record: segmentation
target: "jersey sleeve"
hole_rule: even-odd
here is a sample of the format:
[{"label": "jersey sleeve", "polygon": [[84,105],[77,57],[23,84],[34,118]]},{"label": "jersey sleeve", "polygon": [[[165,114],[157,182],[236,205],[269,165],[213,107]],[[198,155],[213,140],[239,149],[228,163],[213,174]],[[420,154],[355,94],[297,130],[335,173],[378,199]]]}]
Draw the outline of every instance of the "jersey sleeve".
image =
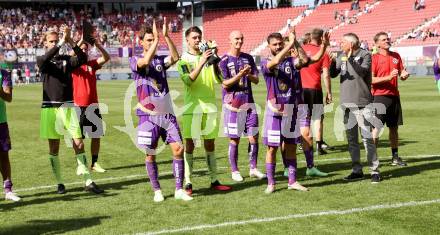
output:
[{"label": "jersey sleeve", "polygon": [[178,70],[179,76],[183,82],[186,86],[191,86],[193,82],[190,77],[190,73],[191,73],[190,69],[191,67],[188,62],[184,61],[185,60],[180,59],[177,64],[177,68]]},{"label": "jersey sleeve", "polygon": [[329,69],[330,65],[330,58],[328,54],[326,53],[325,52],[322,58],[322,68],[326,68]]},{"label": "jersey sleeve", "polygon": [[130,68],[132,72],[136,72],[138,71],[137,67],[137,63],[138,57],[134,56],[130,58]]},{"label": "jersey sleeve", "polygon": [[396,53],[396,57],[398,58],[398,67],[399,73],[404,70],[403,62],[399,54]]},{"label": "jersey sleeve", "polygon": [[228,61],[228,57],[225,55],[224,55],[219,63],[219,68],[220,70],[224,80],[230,79],[231,78],[229,74],[229,71],[227,65]]},{"label": "jersey sleeve", "polygon": [[266,59],[265,59],[261,61],[260,66],[263,76],[264,74],[265,80],[266,78],[266,77],[271,75],[272,73],[267,67],[268,60]]}]

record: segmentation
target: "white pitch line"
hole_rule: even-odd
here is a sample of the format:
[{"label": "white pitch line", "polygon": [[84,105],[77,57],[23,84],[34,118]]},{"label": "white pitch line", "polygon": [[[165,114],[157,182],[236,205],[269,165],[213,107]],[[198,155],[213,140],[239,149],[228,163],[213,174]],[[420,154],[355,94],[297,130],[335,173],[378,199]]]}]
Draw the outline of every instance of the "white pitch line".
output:
[{"label": "white pitch line", "polygon": [[[135,174],[137,175],[132,175],[116,177],[112,177],[97,179],[93,181],[97,182],[101,182],[114,181],[125,180],[135,178],[142,178],[148,176],[145,174]],[[39,186],[13,190],[16,192],[21,192],[39,190],[44,189],[55,188],[58,186],[56,185],[47,185],[43,186]],[[339,161],[343,161],[352,160],[349,158],[330,158],[326,159],[315,159],[315,162],[324,162]],[[433,155],[422,155],[404,156],[405,159],[412,158],[426,158],[431,157],[440,156],[440,154],[435,154]],[[82,181],[77,181],[75,182],[65,183],[66,186],[73,185],[81,185],[85,183]],[[164,172],[158,175],[163,176],[171,175],[174,174],[171,172]],[[194,171],[196,172],[206,171],[209,169],[205,168],[200,169]],[[220,169],[227,169],[230,167],[228,166],[224,167],[217,167]],[[383,157],[378,159],[389,159],[390,157],[389,155],[388,157]],[[302,160],[298,162],[304,163],[307,161]],[[248,167],[246,166],[240,166],[243,167]]]},{"label": "white pitch line", "polygon": [[222,227],[252,224],[294,219],[301,218],[313,217],[333,215],[344,215],[384,209],[389,209],[406,207],[427,205],[440,203],[440,199],[433,199],[435,200],[423,201],[416,201],[404,202],[393,204],[383,204],[368,206],[369,207],[354,208],[343,210],[334,210],[315,212],[308,213],[302,214],[292,214],[284,216],[276,217],[268,217],[258,218],[247,220],[233,221],[225,222],[217,224],[204,224],[173,229],[167,229],[142,233],[135,233],[138,235],[152,235],[169,233],[190,232],[190,231],[203,230]]}]

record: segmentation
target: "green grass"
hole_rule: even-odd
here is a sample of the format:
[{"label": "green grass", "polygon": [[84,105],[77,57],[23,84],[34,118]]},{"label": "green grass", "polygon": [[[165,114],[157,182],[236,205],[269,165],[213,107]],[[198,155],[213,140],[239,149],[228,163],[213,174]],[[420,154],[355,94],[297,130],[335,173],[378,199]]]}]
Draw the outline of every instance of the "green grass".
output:
[{"label": "green grass", "polygon": [[[82,184],[67,185],[68,193],[64,195],[56,195],[55,187],[25,191],[18,190],[55,184],[49,165],[47,154],[48,150],[47,142],[39,138],[39,120],[42,85],[21,86],[14,89],[14,99],[7,109],[13,149],[10,153],[12,165],[14,187],[23,198],[22,202],[16,203],[0,201],[0,234],[48,234],[61,233],[84,234],[125,234],[173,229],[204,224],[210,224],[326,211],[368,207],[373,205],[390,204],[413,201],[435,200],[440,198],[440,150],[438,146],[438,135],[440,128],[439,96],[432,78],[413,78],[400,84],[405,125],[400,128],[400,155],[407,159],[409,166],[404,169],[388,166],[390,150],[387,146],[388,132],[384,132],[379,150],[382,165],[381,169],[384,181],[377,185],[372,185],[368,179],[359,182],[347,183],[341,179],[352,170],[345,140],[337,141],[333,131],[335,104],[332,112],[325,116],[325,140],[337,148],[329,154],[315,158],[320,170],[332,173],[328,178],[305,178],[304,154],[299,153],[299,181],[312,190],[305,193],[286,190],[287,180],[281,176],[282,166],[278,164],[278,189],[273,195],[264,195],[266,182],[247,178],[247,141],[243,140],[239,150],[239,162],[242,174],[246,177],[244,182],[234,184],[230,178],[227,156],[227,138],[221,137],[216,140],[216,150],[221,181],[235,186],[231,193],[216,194],[207,189],[209,180],[202,149],[198,148],[195,154],[194,200],[190,202],[175,201],[173,197],[174,181],[171,173],[171,154],[168,148],[158,155],[161,186],[167,200],[159,204],[152,202],[153,194],[146,175],[143,155],[134,145],[128,136],[113,126],[124,126],[124,97],[129,81],[108,81],[99,83],[99,101],[108,105],[108,114],[103,115],[107,126],[106,136],[102,140],[100,163],[109,171],[103,174],[93,174],[94,178],[106,192],[102,197],[83,192]],[[326,215],[222,227],[184,232],[188,234],[196,233],[211,234],[297,234],[301,233],[346,234],[439,234],[440,203],[407,207],[383,209],[340,215]],[[63,175],[66,183],[83,181],[75,174],[76,164],[73,155],[73,150],[62,143],[60,153]],[[264,81],[254,88],[255,100],[263,107],[266,94]],[[171,89],[182,91],[182,83],[178,80],[170,80]],[[260,145],[259,168],[264,171],[263,157],[265,152],[264,146]],[[334,97],[339,98],[338,80],[333,80]],[[175,101],[178,106],[182,105],[183,97],[179,96]],[[89,141],[85,141],[89,156]],[[137,124],[137,119],[133,115],[133,122]],[[366,159],[364,151],[361,158]],[[434,155],[429,157],[418,155]]]}]

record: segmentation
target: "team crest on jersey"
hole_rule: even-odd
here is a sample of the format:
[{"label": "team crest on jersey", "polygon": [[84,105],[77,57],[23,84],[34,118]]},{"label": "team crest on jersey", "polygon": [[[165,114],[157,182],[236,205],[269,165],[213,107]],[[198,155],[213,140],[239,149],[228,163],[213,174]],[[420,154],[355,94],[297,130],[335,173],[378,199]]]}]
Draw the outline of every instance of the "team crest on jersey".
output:
[{"label": "team crest on jersey", "polygon": [[287,74],[291,74],[292,71],[291,70],[290,66],[286,66],[288,67],[285,67],[284,71],[285,70],[284,72]]},{"label": "team crest on jersey", "polygon": [[156,71],[161,72],[162,72],[163,68],[161,64],[159,64],[155,66]]},{"label": "team crest on jersey", "polygon": [[392,62],[395,64],[399,64],[397,63],[399,62],[397,58],[393,58]]}]

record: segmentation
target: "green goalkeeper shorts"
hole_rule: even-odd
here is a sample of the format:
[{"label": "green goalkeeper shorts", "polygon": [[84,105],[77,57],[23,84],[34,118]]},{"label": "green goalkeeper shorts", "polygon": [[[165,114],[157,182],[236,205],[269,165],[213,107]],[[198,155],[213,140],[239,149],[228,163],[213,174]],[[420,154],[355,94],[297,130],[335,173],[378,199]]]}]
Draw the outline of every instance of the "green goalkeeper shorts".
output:
[{"label": "green goalkeeper shorts", "polygon": [[40,129],[40,137],[43,139],[61,139],[63,136],[67,135],[72,138],[79,139],[82,137],[77,114],[74,107],[60,107],[58,108],[52,107],[50,108],[41,108]]}]

